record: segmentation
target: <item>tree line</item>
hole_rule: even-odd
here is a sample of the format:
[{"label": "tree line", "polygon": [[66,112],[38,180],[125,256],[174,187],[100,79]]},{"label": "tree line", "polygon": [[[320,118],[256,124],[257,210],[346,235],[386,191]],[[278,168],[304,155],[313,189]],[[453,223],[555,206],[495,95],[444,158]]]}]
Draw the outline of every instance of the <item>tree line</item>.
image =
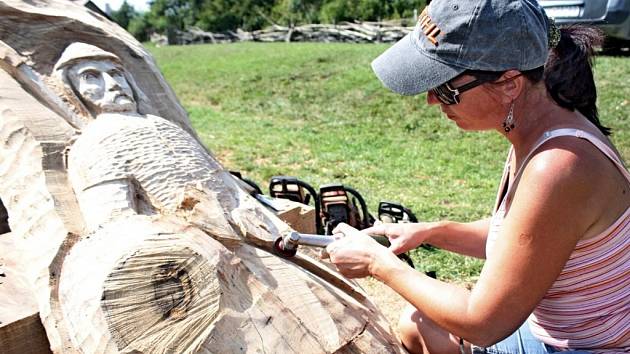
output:
[{"label": "tree line", "polygon": [[184,30],[192,25],[205,31],[216,32],[234,31],[239,28],[248,31],[256,30],[275,24],[285,26],[292,26],[310,23],[337,23],[343,21],[379,21],[383,20],[412,18],[414,9],[420,10],[425,6],[426,0],[153,0],[150,4],[150,11],[138,13],[126,0],[119,9],[110,13],[111,18],[141,41],[146,41],[151,33],[167,34],[172,30]]}]

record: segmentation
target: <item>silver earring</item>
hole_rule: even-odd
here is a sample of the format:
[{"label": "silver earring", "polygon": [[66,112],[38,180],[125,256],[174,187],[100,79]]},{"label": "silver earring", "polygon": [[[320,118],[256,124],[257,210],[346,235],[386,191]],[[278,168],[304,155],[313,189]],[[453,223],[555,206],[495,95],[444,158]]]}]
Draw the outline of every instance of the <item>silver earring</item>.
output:
[{"label": "silver earring", "polygon": [[502,125],[504,131],[508,133],[515,128],[513,110],[514,106],[514,102],[512,102],[507,116],[503,122]]}]

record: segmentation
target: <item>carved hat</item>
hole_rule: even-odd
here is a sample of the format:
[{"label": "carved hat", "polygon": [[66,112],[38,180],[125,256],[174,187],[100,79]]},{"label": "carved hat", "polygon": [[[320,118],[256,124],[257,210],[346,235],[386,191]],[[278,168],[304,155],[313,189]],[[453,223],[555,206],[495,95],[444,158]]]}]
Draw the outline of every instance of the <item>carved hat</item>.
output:
[{"label": "carved hat", "polygon": [[387,88],[402,95],[414,95],[434,88],[454,78],[467,70],[502,71],[513,69],[521,71],[534,69],[544,65],[548,56],[548,27],[549,21],[543,9],[536,0],[471,0],[461,1],[433,0],[420,15],[415,29],[373,61],[372,67],[377,76]]},{"label": "carved hat", "polygon": [[91,59],[106,59],[111,60],[119,64],[123,64],[119,57],[96,46],[80,42],[75,42],[66,47],[61,56],[55,65],[53,70],[56,71],[64,67],[75,63],[80,60]]}]

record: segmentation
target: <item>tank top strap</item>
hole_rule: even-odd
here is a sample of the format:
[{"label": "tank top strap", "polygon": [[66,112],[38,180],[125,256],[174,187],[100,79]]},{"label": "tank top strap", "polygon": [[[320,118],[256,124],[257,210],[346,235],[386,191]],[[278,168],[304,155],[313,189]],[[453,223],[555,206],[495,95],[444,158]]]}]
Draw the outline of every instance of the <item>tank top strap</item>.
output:
[{"label": "tank top strap", "polygon": [[607,145],[594,135],[590,133],[580,130],[576,130],[576,137],[581,138],[587,140],[601,151],[605,155],[617,166],[621,173],[625,176],[628,181],[630,181],[630,172],[621,159],[617,154],[611,147]]},{"label": "tank top strap", "polygon": [[593,145],[612,161],[626,178],[630,183],[630,173],[618,155],[606,144],[594,135],[583,130],[572,128],[561,128],[545,132],[534,145],[515,174],[514,177],[514,182],[510,184],[510,189],[507,194],[511,193],[512,188],[520,178],[520,176],[529,160],[543,144],[552,139],[565,136],[571,136],[589,141]]},{"label": "tank top strap", "polygon": [[509,177],[511,166],[511,161],[514,150],[513,146],[510,146],[505,162],[501,180],[498,190],[493,210],[493,212],[496,212],[503,201],[504,197],[508,191],[510,182]]}]

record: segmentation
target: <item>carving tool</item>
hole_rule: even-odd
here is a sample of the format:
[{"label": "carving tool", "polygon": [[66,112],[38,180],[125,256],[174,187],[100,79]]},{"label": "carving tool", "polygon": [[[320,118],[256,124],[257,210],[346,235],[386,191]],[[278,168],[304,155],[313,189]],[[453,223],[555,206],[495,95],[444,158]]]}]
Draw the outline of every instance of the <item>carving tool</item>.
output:
[{"label": "carving tool", "polygon": [[[286,257],[293,257],[297,253],[297,249],[299,245],[324,248],[334,241],[338,239],[335,235],[328,236],[313,234],[305,234],[294,231],[292,231],[283,237],[279,237],[274,243],[274,250],[280,255]],[[388,238],[384,236],[370,236],[383,246],[389,247],[390,243]]]}]

